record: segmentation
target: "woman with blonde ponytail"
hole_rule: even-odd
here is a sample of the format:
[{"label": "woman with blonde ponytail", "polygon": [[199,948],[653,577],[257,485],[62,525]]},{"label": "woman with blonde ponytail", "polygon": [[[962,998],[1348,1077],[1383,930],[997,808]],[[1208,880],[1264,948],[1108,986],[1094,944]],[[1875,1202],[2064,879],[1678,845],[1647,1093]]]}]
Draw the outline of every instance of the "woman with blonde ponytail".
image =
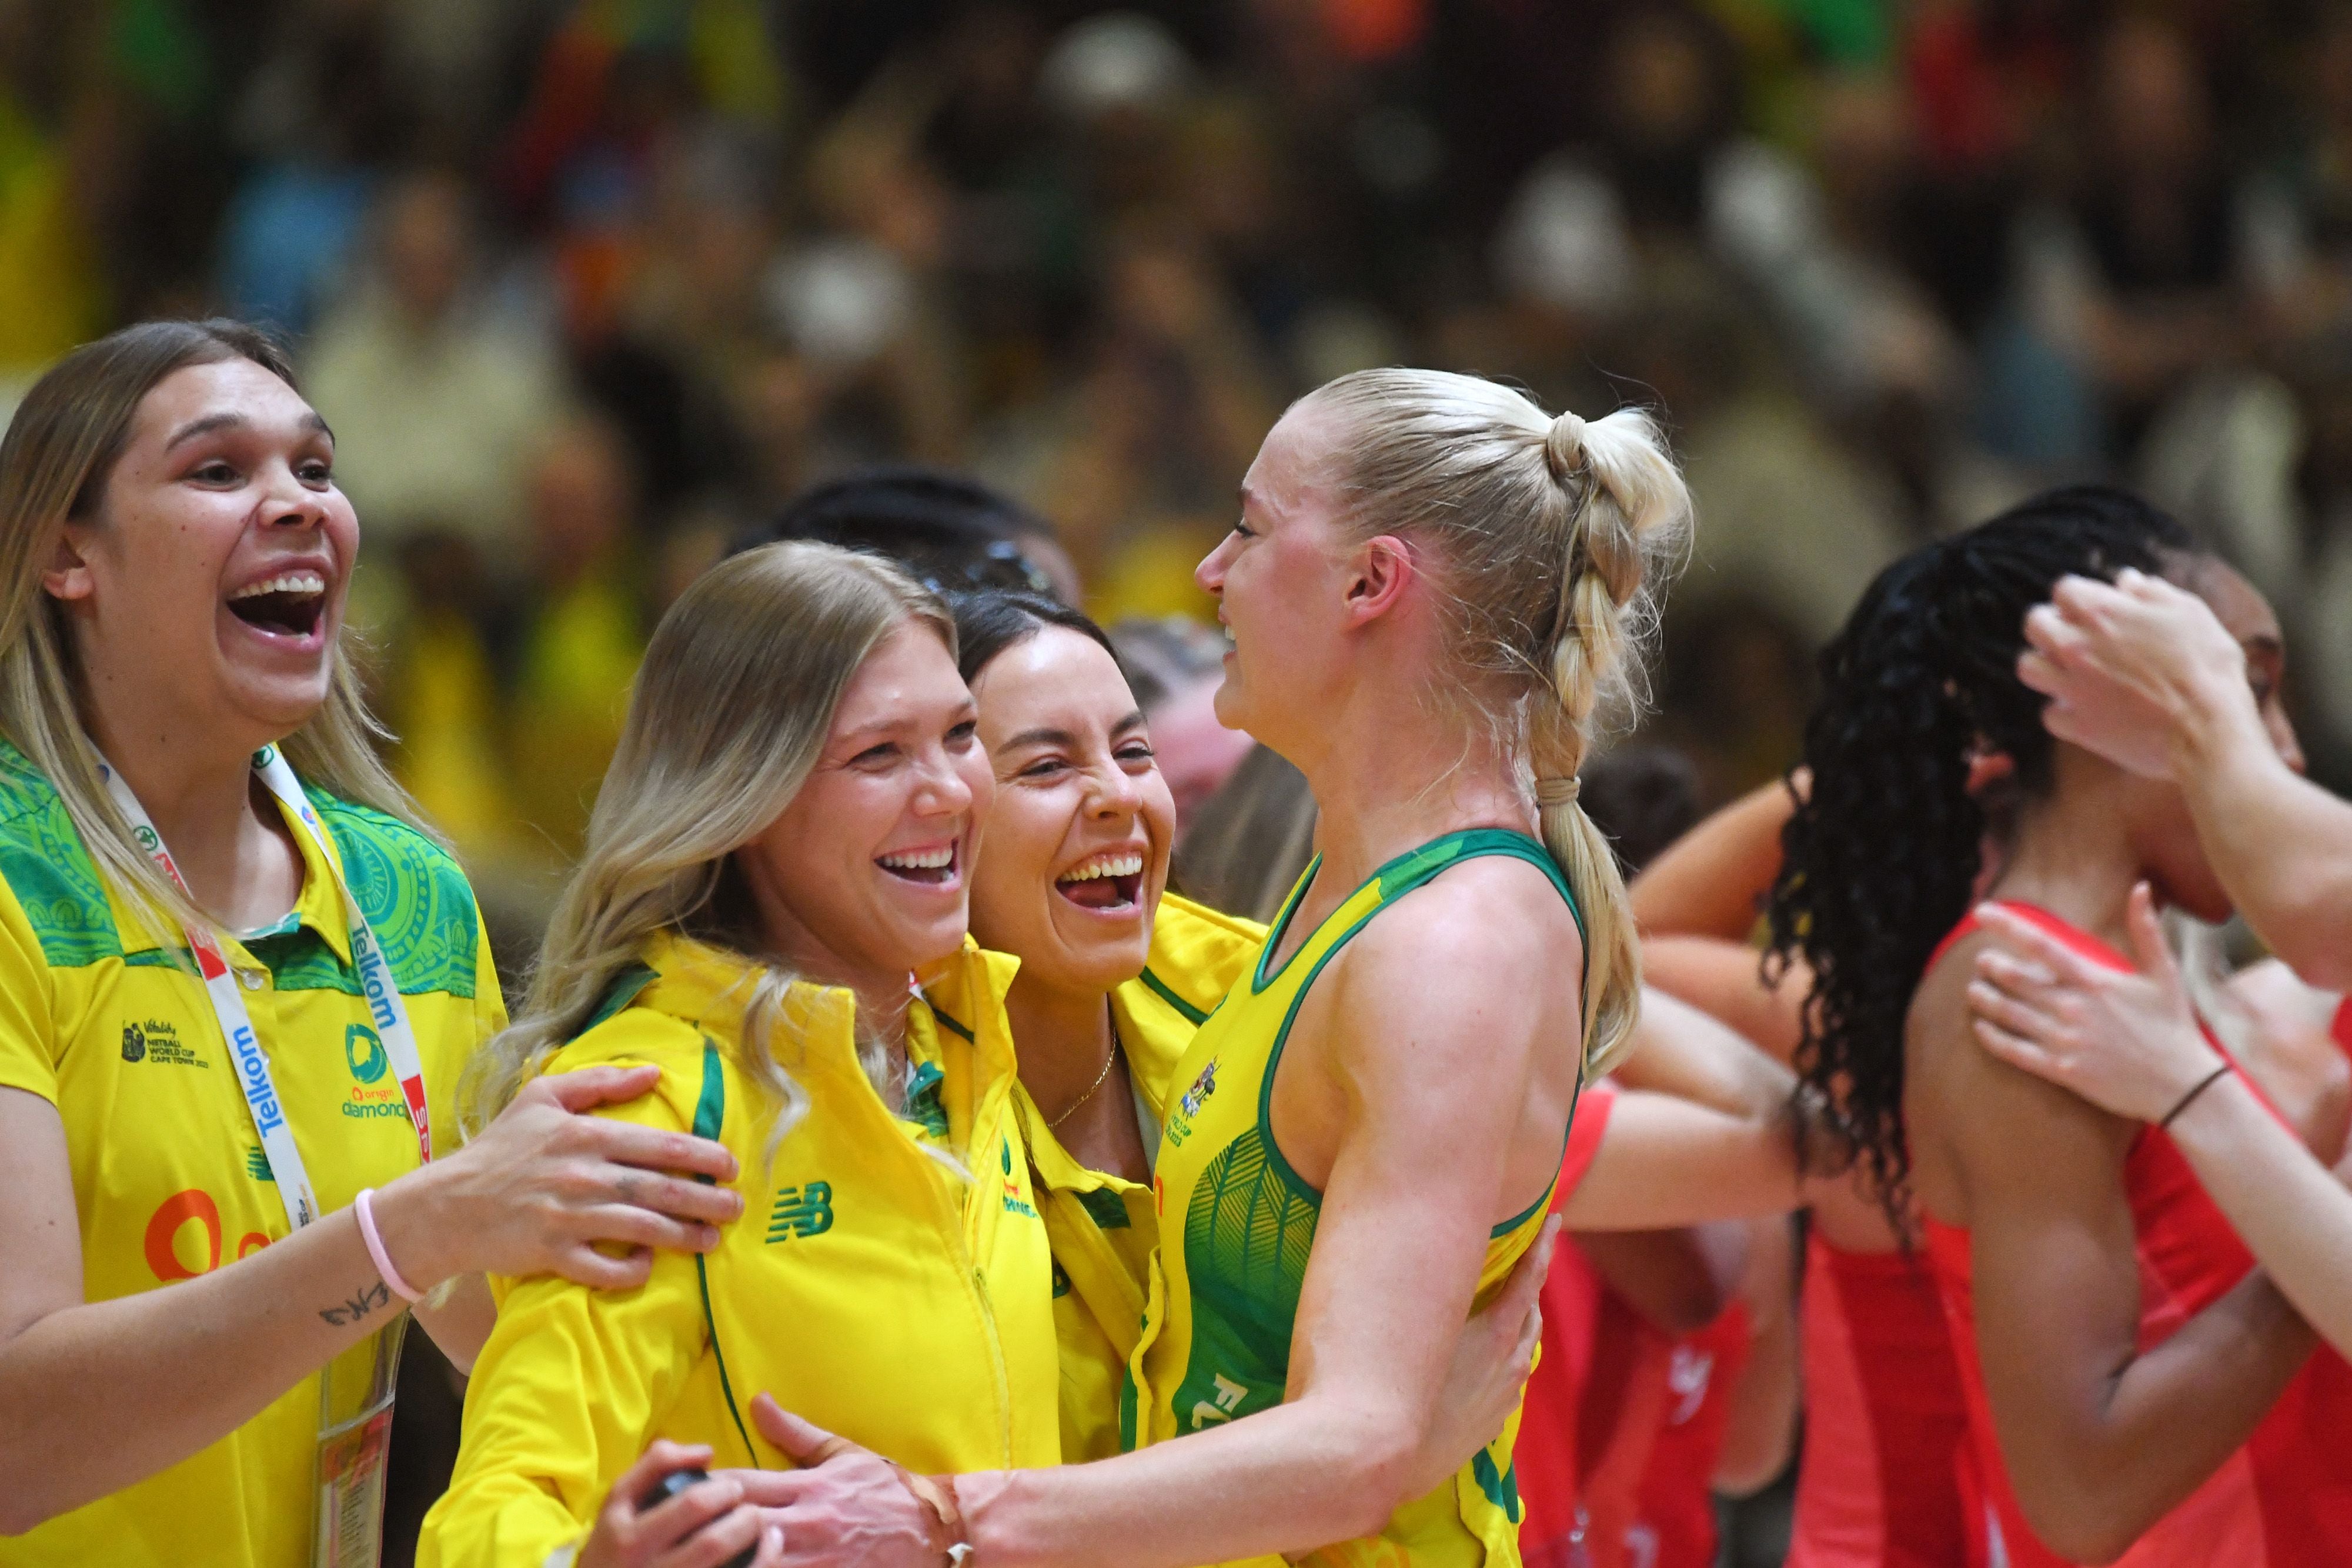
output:
[{"label": "woman with blonde ponytail", "polygon": [[[1552,419],[1516,391],[1465,375],[1385,370],[1343,377],[1297,402],[1268,435],[1243,485],[1241,520],[1196,573],[1233,637],[1216,711],[1301,768],[1318,799],[1319,853],[1280,913],[1258,957],[1212,1013],[1178,1065],[1153,1173],[1161,1237],[1121,1406],[1127,1454],[1083,1466],[957,1477],[957,1542],[985,1564],[1174,1568],[1281,1551],[1327,1563],[1515,1563],[1520,1508],[1510,1459],[1517,1419],[1433,1490],[1416,1467],[1464,1322],[1538,1240],[1580,1083],[1621,1051],[1637,1016],[1639,977],[1631,925],[1609,850],[1577,805],[1577,778],[1601,705],[1625,690],[1648,611],[1653,561],[1674,548],[1688,517],[1685,488],[1645,414]],[[935,1565],[939,1557],[872,1547],[880,1520],[860,1457],[844,1454],[772,1488],[792,1561]],[[824,1434],[803,1428],[793,1446],[817,1459]],[[898,1538],[913,1541],[919,1512],[898,1505]]]}]

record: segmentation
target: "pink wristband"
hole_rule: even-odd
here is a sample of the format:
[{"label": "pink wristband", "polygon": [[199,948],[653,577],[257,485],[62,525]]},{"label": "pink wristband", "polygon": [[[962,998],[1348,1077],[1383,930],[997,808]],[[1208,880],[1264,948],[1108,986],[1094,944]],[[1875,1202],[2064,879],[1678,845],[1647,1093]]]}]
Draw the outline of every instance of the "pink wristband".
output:
[{"label": "pink wristband", "polygon": [[383,1281],[394,1294],[412,1303],[419,1301],[423,1293],[410,1287],[391,1261],[375,1224],[372,1209],[373,1188],[362,1188],[352,1203],[360,1230],[369,1256]]}]

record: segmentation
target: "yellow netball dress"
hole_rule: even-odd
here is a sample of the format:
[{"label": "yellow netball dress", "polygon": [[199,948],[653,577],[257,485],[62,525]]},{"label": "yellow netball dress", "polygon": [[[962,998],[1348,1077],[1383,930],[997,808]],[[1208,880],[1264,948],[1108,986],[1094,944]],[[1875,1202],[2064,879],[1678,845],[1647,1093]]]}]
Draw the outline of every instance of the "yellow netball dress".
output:
[{"label": "yellow netball dress", "polygon": [[[1563,876],[1540,842],[1517,832],[1484,828],[1448,834],[1387,863],[1342,904],[1279,968],[1267,972],[1271,958],[1321,862],[1312,864],[1284,906],[1253,970],[1238,981],[1195,1036],[1172,1081],[1184,1086],[1169,1112],[1154,1176],[1160,1193],[1160,1245],[1146,1314],[1122,1398],[1122,1438],[1130,1449],[1266,1409],[1282,1403],[1301,1286],[1322,1199],[1285,1161],[1269,1124],[1271,1090],[1288,1031],[1307,992],[1326,964],[1388,904],[1470,858],[1509,855],[1543,869],[1582,928],[1581,915]],[[1434,1491],[1401,1508],[1378,1537],[1324,1548],[1310,1560],[1323,1564],[1517,1564],[1519,1503],[1510,1461],[1518,1422],[1516,1412],[1502,1435]],[[1534,1240],[1550,1196],[1549,1188],[1528,1210],[1493,1228],[1475,1299],[1483,1306]]]}]

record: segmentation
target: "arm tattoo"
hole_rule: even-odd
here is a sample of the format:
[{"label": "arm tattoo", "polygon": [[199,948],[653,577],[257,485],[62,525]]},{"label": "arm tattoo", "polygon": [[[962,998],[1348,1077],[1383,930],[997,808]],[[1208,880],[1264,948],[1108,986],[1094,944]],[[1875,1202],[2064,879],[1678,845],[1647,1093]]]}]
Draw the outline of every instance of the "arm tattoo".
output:
[{"label": "arm tattoo", "polygon": [[356,1293],[340,1305],[320,1309],[319,1315],[331,1325],[341,1326],[355,1322],[389,1303],[390,1294],[385,1283],[379,1281],[362,1287]]}]

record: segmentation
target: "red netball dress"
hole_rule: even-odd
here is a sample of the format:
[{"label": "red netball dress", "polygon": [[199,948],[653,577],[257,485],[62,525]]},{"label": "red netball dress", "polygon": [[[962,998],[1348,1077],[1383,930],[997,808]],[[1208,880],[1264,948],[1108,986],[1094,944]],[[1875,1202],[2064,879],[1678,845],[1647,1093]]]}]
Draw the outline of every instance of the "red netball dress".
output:
[{"label": "red netball dress", "polygon": [[[1573,1244],[1558,1247],[1540,1294],[1542,1323],[1538,1359],[1524,1399],[1514,1463],[1523,1513],[1520,1528],[1521,1556],[1528,1568],[1583,1568],[1582,1523],[1578,1498],[1580,1395],[1590,1375],[1601,1286],[1598,1276]],[[1574,1115],[1553,1201],[1555,1209],[1568,1198],[1591,1168],[1614,1103],[1616,1091],[1605,1082],[1585,1087]]]},{"label": "red netball dress", "polygon": [[[2296,1377],[2245,1445],[2117,1561],[2132,1568],[2326,1568],[2352,1563],[2352,1448],[2343,1437],[2352,1424],[2352,1367],[2324,1347]],[[2168,1135],[2144,1126],[2127,1154],[2124,1181],[2137,1241],[2142,1296],[2138,1343],[2142,1353],[2160,1343],[2251,1271],[2253,1260]],[[2066,1563],[2035,1538],[2022,1517],[2002,1463],[1982,1381],[1973,1323],[1969,1232],[1929,1220],[1927,1248],[1953,1333],[1969,1413],[1969,1436],[1960,1464],[1970,1568],[2063,1568]],[[2004,904],[2087,957],[2118,969],[2131,967],[2124,956],[2094,936],[2038,908]],[[1973,916],[1959,925],[1930,959],[1929,967],[1974,926]]]},{"label": "red netball dress", "polygon": [[1950,1333],[1927,1260],[1915,1254],[1850,1252],[1832,1246],[1816,1231],[1809,1239],[1801,1315],[1805,1439],[1800,1465],[1788,1568],[1962,1568],[1966,1561],[1958,1466],[1969,1416]]},{"label": "red netball dress", "polygon": [[[1626,1561],[1639,1568],[1714,1568],[1718,1544],[1713,1479],[1727,1431],[1734,1393],[1753,1348],[1752,1317],[1745,1302],[1735,1301],[1709,1324],[1689,1334],[1672,1337],[1664,1364],[1666,1397],[1650,1454],[1638,1482],[1634,1521],[1625,1532]],[[1656,1335],[1661,1332],[1643,1322],[1640,1331]]]}]

